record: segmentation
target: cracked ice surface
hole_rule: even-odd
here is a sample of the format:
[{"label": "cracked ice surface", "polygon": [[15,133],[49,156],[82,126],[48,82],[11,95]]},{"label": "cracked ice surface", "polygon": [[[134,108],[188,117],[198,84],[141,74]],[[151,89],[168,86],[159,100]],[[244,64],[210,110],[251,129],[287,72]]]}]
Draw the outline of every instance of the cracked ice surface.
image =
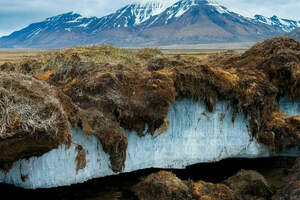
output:
[{"label": "cracked ice surface", "polygon": [[[251,137],[248,128],[248,123],[242,114],[237,115],[235,122],[232,124],[232,109],[228,107],[226,103],[222,102],[217,103],[213,113],[206,112],[205,105],[188,99],[177,100],[171,107],[168,117],[170,123],[168,131],[158,136],[147,135],[142,138],[138,137],[136,133],[127,131],[128,141],[127,157],[124,172],[129,172],[152,167],[159,168],[184,168],[189,165],[204,162],[211,162],[220,160],[225,158],[242,157],[249,158],[270,156],[269,149],[263,145],[258,144],[256,140]],[[33,157],[27,160],[26,159],[15,162],[11,170],[7,173],[0,172],[0,182],[3,182],[26,188],[46,188],[69,185],[86,181],[95,178],[107,176],[114,174],[110,168],[109,156],[103,152],[102,146],[98,140],[93,136],[85,139],[80,130],[73,130],[73,144],[71,148],[67,149],[64,145],[47,153],[40,157]],[[87,153],[86,158],[87,164],[85,168],[76,172],[76,144],[81,144]]]}]

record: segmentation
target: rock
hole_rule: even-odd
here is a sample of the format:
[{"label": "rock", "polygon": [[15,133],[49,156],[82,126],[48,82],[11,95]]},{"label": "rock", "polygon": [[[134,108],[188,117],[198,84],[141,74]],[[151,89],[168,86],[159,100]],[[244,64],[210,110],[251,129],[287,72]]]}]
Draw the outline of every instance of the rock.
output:
[{"label": "rock", "polygon": [[286,177],[284,181],[285,183],[283,187],[273,196],[272,200],[299,200],[300,198],[300,158],[298,158],[295,164],[289,172],[287,177]]},{"label": "rock", "polygon": [[175,175],[169,172],[162,171],[150,175],[143,181],[134,186],[133,189],[134,192],[140,200],[151,200],[155,199],[174,200],[228,200],[235,200],[233,192],[226,185],[222,184],[215,184],[209,183],[202,181],[197,182],[189,181],[182,181]]},{"label": "rock", "polygon": [[235,175],[229,178],[225,181],[225,184],[231,188],[234,192],[235,196],[239,199],[248,200],[266,200],[270,199],[272,195],[272,191],[269,185],[266,180],[262,175],[255,171],[250,170],[246,171],[247,170],[241,170]]}]

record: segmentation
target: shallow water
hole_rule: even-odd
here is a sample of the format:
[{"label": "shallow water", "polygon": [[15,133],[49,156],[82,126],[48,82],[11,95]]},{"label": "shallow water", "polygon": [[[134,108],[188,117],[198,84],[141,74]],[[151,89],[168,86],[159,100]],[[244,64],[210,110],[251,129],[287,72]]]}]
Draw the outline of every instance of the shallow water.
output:
[{"label": "shallow water", "polygon": [[[24,199],[44,199],[61,200],[59,199],[67,200],[71,199],[96,200],[136,200],[136,198],[130,190],[130,188],[151,173],[159,171],[159,169],[148,169],[135,172],[93,180],[83,184],[79,184],[68,187],[62,187],[54,189],[30,190],[26,190],[3,184],[0,184],[0,189],[2,196],[8,195],[11,200],[21,196]],[[184,170],[169,170],[176,174],[179,177],[184,180],[191,179],[195,181],[202,180],[215,183],[219,183],[238,172],[241,169],[251,169],[256,170],[263,174],[272,186],[274,188],[279,188],[282,184],[282,179],[285,175],[285,168],[290,168],[293,164],[295,158],[290,158],[279,157],[275,158],[253,159],[229,159],[214,163],[207,163],[191,166]]]}]

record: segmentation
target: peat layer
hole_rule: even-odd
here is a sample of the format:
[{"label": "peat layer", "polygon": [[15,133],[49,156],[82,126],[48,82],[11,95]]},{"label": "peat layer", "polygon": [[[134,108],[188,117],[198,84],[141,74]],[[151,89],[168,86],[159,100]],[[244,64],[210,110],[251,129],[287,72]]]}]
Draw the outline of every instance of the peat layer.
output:
[{"label": "peat layer", "polygon": [[[300,43],[285,36],[264,41],[255,45],[243,54],[228,52],[212,56],[206,59],[190,58],[177,56],[171,57],[163,55],[160,51],[153,49],[146,49],[138,51],[123,50],[107,46],[64,50],[48,55],[44,55],[32,60],[26,60],[16,64],[7,63],[1,66],[1,76],[13,81],[13,96],[17,96],[15,101],[9,101],[18,106],[25,98],[35,103],[30,104],[36,112],[35,116],[42,120],[41,125],[48,119],[51,123],[49,127],[34,125],[27,129],[21,128],[11,123],[1,132],[0,149],[1,162],[13,161],[28,156],[36,155],[54,148],[59,144],[70,143],[70,126],[82,128],[86,136],[95,135],[102,144],[104,151],[109,154],[113,171],[118,172],[122,171],[126,158],[127,138],[123,129],[134,130],[141,137],[145,134],[163,134],[168,127],[168,113],[170,106],[176,99],[185,98],[191,98],[205,103],[209,112],[213,111],[216,103],[223,99],[236,110],[232,118],[233,123],[237,113],[243,113],[250,124],[252,136],[260,142],[269,146],[275,152],[299,146],[300,142],[300,116],[290,116],[282,112],[275,102],[287,93],[293,102],[300,99]],[[13,122],[13,111],[1,112],[0,120],[4,120],[9,117]],[[6,93],[1,91],[1,96],[9,96],[9,89],[4,88],[10,84],[3,82],[1,77],[0,87],[5,89]],[[31,86],[25,90],[20,86],[24,78],[31,80]],[[7,135],[19,136],[17,141],[13,140],[13,145],[9,144]],[[40,141],[40,145],[29,143],[22,142],[33,139]],[[51,142],[43,143],[44,136],[52,138]],[[29,74],[24,76],[16,73]],[[27,76],[31,74],[34,78]],[[49,119],[52,115],[56,116]]]}]

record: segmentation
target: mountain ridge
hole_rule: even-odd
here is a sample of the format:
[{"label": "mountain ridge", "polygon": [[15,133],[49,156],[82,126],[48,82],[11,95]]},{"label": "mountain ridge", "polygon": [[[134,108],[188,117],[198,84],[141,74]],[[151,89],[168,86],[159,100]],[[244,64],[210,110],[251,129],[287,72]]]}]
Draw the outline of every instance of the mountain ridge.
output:
[{"label": "mountain ridge", "polygon": [[3,48],[57,48],[91,44],[108,43],[120,46],[135,46],[179,44],[209,43],[216,42],[231,42],[258,41],[270,37],[279,35],[300,25],[297,21],[291,20],[287,21],[277,18],[279,22],[285,22],[285,25],[274,22],[276,17],[271,19],[258,15],[254,18],[249,18],[230,11],[225,7],[212,0],[181,0],[169,6],[153,1],[145,3],[133,3],[119,9],[115,12],[106,16],[100,18],[94,17],[84,17],[74,12],[70,12],[48,18],[41,22],[31,24],[25,28],[6,36],[0,38],[0,47]]}]

